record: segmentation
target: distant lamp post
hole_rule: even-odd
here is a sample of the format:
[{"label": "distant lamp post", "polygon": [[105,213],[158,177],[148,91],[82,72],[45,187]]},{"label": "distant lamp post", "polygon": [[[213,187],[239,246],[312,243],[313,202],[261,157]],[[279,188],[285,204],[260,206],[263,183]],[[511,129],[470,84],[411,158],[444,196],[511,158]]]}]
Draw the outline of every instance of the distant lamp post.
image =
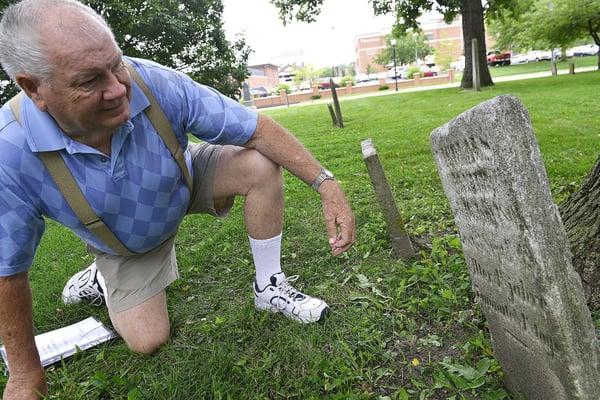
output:
[{"label": "distant lamp post", "polygon": [[396,45],[397,43],[396,39],[392,38],[390,42],[392,46],[393,55],[394,67],[395,90],[396,91],[398,91],[397,70],[396,49]]}]

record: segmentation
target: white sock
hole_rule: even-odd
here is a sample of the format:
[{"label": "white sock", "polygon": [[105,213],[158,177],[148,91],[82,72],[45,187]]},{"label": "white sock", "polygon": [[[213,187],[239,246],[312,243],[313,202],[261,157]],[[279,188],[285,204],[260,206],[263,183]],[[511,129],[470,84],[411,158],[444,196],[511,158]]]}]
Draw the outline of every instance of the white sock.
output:
[{"label": "white sock", "polygon": [[259,287],[263,288],[266,284],[270,283],[270,277],[275,274],[281,272],[281,265],[280,260],[282,233],[270,239],[259,240],[249,237],[250,244],[255,266],[256,274],[256,281]]}]

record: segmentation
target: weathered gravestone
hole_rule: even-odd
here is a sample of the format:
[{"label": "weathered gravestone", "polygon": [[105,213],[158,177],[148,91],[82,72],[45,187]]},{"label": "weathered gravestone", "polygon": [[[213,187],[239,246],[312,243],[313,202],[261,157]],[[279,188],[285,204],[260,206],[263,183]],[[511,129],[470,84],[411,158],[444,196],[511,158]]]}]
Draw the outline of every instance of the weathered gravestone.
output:
[{"label": "weathered gravestone", "polygon": [[253,98],[250,91],[249,86],[246,82],[243,82],[242,87],[243,101],[243,105],[249,107],[253,107],[254,105]]},{"label": "weathered gravestone", "polygon": [[600,399],[599,347],[590,314],[585,302],[581,281],[571,265],[569,245],[557,208],[552,201],[545,171],[526,110],[516,97],[500,96],[471,109],[432,133],[431,141],[443,186],[454,214],[475,293],[488,322],[495,355],[504,369],[507,388],[518,398],[546,400]]}]

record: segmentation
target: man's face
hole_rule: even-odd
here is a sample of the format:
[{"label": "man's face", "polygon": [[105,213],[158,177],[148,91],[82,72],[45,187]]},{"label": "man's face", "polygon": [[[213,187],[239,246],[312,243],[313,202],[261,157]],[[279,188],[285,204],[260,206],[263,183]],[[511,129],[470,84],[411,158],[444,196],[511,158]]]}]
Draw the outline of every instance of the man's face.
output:
[{"label": "man's face", "polygon": [[65,34],[58,34],[55,41],[49,41],[46,45],[53,70],[50,82],[39,84],[39,94],[43,100],[42,104],[59,125],[69,136],[84,140],[91,136],[102,137],[110,135],[130,117],[129,101],[131,97],[130,75],[124,65],[121,51],[106,31],[99,38],[92,40],[84,36],[67,38]]}]

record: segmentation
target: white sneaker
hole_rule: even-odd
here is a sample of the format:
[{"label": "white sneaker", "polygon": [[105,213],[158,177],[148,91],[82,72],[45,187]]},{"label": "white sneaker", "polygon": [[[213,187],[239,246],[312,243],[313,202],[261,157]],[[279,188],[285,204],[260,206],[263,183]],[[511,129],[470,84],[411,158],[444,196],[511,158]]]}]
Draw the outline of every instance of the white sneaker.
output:
[{"label": "white sneaker", "polygon": [[102,278],[96,266],[95,261],[92,264],[83,270],[78,272],[69,279],[64,288],[62,293],[62,297],[64,304],[76,304],[84,300],[90,301],[93,305],[100,305],[103,303],[105,290],[104,283]]},{"label": "white sneaker", "polygon": [[255,303],[255,307],[259,310],[267,310],[275,313],[280,312],[293,319],[303,323],[309,323],[323,320],[328,312],[329,307],[323,300],[303,294],[290,284],[298,279],[297,275],[286,278],[282,271],[271,276],[270,281],[263,289],[259,288],[256,282],[254,283]]}]

